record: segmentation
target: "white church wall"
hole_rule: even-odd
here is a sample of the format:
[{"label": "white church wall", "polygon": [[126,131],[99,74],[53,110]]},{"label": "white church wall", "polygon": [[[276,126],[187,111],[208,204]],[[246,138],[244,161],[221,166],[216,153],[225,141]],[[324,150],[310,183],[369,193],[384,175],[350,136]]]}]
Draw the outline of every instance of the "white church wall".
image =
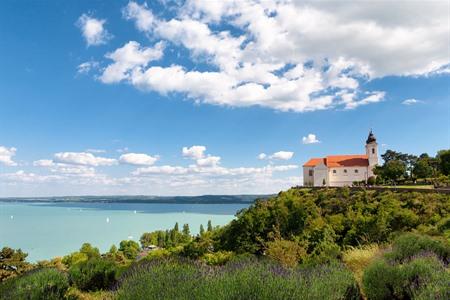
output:
[{"label": "white church wall", "polygon": [[325,185],[328,185],[329,181],[328,180],[328,170],[327,166],[322,163],[314,167],[314,186],[324,186],[323,182],[324,183],[325,181]]},{"label": "white church wall", "polygon": [[[313,186],[314,184],[314,167],[303,167],[303,185],[306,186]],[[312,171],[312,173],[309,172]]]},{"label": "white church wall", "polygon": [[359,167],[338,167],[330,168],[328,172],[329,180],[329,186],[351,186],[354,181],[358,181],[367,180],[368,172],[368,167]]}]

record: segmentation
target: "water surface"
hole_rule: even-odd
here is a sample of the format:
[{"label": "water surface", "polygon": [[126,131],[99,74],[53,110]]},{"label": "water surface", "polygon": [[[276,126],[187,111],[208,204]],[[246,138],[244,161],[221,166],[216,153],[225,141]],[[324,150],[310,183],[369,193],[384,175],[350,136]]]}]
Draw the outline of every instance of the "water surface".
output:
[{"label": "water surface", "polygon": [[172,204],[150,203],[31,203],[16,202],[10,203],[0,201],[0,247],[7,246],[14,248],[20,248],[29,254],[28,261],[35,261],[64,255],[79,249],[82,243],[88,242],[97,247],[103,252],[107,251],[113,244],[118,245],[121,240],[130,239],[138,241],[142,233],[162,229],[171,229],[177,221],[181,230],[183,224],[188,223],[192,233],[198,233],[200,224],[206,225],[209,219],[214,225],[224,225],[234,218],[235,212],[249,205],[243,204]]}]

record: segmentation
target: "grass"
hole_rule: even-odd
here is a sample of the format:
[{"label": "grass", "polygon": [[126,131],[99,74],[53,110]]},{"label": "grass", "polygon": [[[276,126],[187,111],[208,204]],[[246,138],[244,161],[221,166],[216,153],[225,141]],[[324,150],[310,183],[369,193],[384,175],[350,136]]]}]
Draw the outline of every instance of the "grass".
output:
[{"label": "grass", "polygon": [[412,189],[434,189],[434,186],[432,185],[398,185],[394,186],[382,186],[388,188]]}]

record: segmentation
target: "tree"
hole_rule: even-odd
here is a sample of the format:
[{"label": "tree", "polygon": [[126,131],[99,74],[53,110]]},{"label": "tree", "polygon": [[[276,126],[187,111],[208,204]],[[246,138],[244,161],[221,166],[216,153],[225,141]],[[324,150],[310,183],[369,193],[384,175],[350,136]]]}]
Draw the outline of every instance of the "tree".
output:
[{"label": "tree", "polygon": [[437,155],[437,157],[439,164],[439,168],[443,175],[450,175],[450,149],[448,150],[440,150]]},{"label": "tree", "polygon": [[205,232],[203,225],[204,224],[200,224],[200,232],[199,230],[200,236],[203,236]]},{"label": "tree", "polygon": [[422,157],[418,159],[414,165],[413,172],[414,176],[418,178],[428,178],[432,176],[433,174],[433,169],[430,165],[429,162],[429,158],[424,156],[420,156]]},{"label": "tree", "polygon": [[31,263],[26,262],[26,258],[28,254],[23,252],[20,248],[16,250],[8,247],[3,247],[0,253],[0,282],[1,282],[9,278],[14,277],[23,273],[31,269],[32,267]]},{"label": "tree", "polygon": [[208,220],[207,227],[207,231],[209,232],[213,231],[212,223],[211,220]]},{"label": "tree", "polygon": [[179,227],[178,222],[176,222],[174,227],[174,231],[179,232]]},{"label": "tree", "polygon": [[95,258],[99,258],[100,256],[100,252],[98,248],[94,247],[89,243],[84,243],[80,249],[80,251],[79,252],[84,254],[86,255],[88,259]]},{"label": "tree", "polygon": [[190,229],[188,224],[184,224],[183,226],[182,233],[182,241],[185,242],[189,242],[191,240]]},{"label": "tree", "polygon": [[406,168],[405,164],[401,161],[397,160],[391,160],[384,165],[384,169],[383,173],[386,178],[396,182],[403,176],[405,176],[406,172]]},{"label": "tree", "polygon": [[123,252],[126,258],[133,260],[136,258],[140,250],[139,244],[137,242],[130,240],[123,240],[122,242],[121,240],[119,247],[119,251]]}]

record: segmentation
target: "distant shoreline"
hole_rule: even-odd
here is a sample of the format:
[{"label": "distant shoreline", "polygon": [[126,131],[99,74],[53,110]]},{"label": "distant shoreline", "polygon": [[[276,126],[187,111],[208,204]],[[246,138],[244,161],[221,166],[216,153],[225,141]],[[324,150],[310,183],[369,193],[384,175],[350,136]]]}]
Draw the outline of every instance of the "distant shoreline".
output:
[{"label": "distant shoreline", "polygon": [[273,195],[205,195],[201,196],[87,196],[53,197],[10,197],[0,198],[0,202],[7,203],[89,203],[117,203],[152,204],[150,203],[159,204],[246,204],[251,203],[258,199],[265,199],[270,197]]}]

